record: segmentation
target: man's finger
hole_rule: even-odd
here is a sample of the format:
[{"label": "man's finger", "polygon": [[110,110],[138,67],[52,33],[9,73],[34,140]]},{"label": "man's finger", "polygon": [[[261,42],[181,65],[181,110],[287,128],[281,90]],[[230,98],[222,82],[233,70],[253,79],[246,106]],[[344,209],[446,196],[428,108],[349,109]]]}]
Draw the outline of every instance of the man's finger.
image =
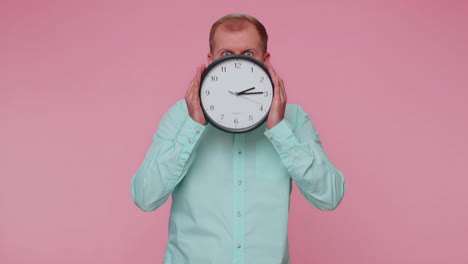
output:
[{"label": "man's finger", "polygon": [[275,87],[275,92],[280,100],[282,101],[284,97],[283,86],[282,88],[283,84],[282,79],[280,78],[278,74],[275,70],[271,64],[270,63],[270,68],[274,79]]},{"label": "man's finger", "polygon": [[194,78],[192,78],[192,79],[187,90],[185,96],[187,100],[191,94],[192,86],[193,88]]},{"label": "man's finger", "polygon": [[186,93],[186,97],[190,99],[192,99],[198,95],[199,86],[201,77],[200,69],[203,68],[204,65],[200,66],[202,67],[197,67],[197,69],[196,73],[194,77],[191,81],[189,85],[189,87]]},{"label": "man's finger", "polygon": [[196,76],[195,75],[190,85],[190,94],[189,94],[192,99],[195,94],[196,94],[197,84]]},{"label": "man's finger", "polygon": [[195,79],[195,85],[194,89],[196,94],[198,95],[198,94],[200,87],[201,80],[201,76],[205,68],[205,65],[203,64],[197,68],[197,73]]},{"label": "man's finger", "polygon": [[278,96],[280,100],[281,103],[283,101],[283,97],[284,97],[282,88],[281,84],[281,80],[282,79],[278,78]]},{"label": "man's finger", "polygon": [[276,72],[271,64],[268,64],[268,68],[270,72],[270,73],[272,76],[272,78],[277,78],[277,76]]},{"label": "man's finger", "polygon": [[280,79],[281,84],[281,88],[282,98],[285,102],[287,99],[287,97],[285,89],[284,83],[282,79]]}]

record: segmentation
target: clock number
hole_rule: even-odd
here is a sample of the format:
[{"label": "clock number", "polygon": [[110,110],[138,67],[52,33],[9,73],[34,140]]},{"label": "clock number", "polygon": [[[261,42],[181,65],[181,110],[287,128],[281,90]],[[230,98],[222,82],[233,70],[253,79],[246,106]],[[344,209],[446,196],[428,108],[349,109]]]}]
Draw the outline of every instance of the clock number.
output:
[{"label": "clock number", "polygon": [[251,72],[254,72],[254,67],[251,67]]},{"label": "clock number", "polygon": [[262,82],[263,84],[264,80],[264,77],[262,77],[264,76],[260,77],[260,82]]},{"label": "clock number", "polygon": [[219,119],[223,120],[224,114],[219,115],[222,117]]},{"label": "clock number", "polygon": [[252,121],[253,119],[253,115],[251,113],[249,116],[249,121]]},{"label": "clock number", "polygon": [[263,111],[263,106],[260,106],[260,109],[258,110]]},{"label": "clock number", "polygon": [[238,118],[235,118],[234,121],[235,124],[238,124]]},{"label": "clock number", "polygon": [[218,79],[218,77],[216,76],[211,76],[211,81],[217,81]]},{"label": "clock number", "polygon": [[224,67],[221,67],[221,72],[226,72],[226,67],[222,66]]},{"label": "clock number", "polygon": [[205,90],[205,94],[207,97],[210,93],[210,91],[209,90]]},{"label": "clock number", "polygon": [[240,69],[241,63],[239,62],[235,62],[235,68]]},{"label": "clock number", "polygon": [[214,105],[210,105],[210,110],[214,110]]},{"label": "clock number", "polygon": [[268,97],[268,91],[265,91],[264,94],[265,97]]}]

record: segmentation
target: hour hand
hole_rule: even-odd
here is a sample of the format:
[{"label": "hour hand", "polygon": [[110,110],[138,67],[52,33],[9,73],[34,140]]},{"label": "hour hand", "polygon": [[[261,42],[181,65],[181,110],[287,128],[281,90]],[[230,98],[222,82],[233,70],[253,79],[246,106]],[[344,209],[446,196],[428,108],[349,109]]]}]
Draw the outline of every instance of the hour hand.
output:
[{"label": "hour hand", "polygon": [[237,96],[245,94],[248,94],[245,92],[255,89],[255,87],[253,87],[239,92],[235,92],[229,91],[228,92]]},{"label": "hour hand", "polygon": [[253,87],[248,89],[235,93],[237,94],[235,95],[240,95],[246,93],[248,91],[255,89],[255,87]]}]

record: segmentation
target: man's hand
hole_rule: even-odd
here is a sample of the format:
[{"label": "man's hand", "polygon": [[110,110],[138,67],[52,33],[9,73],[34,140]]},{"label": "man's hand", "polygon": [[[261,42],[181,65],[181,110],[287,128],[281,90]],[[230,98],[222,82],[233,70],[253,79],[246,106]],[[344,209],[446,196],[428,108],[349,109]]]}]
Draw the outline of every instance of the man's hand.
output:
[{"label": "man's hand", "polygon": [[267,121],[267,129],[271,129],[281,121],[282,121],[284,117],[287,99],[283,81],[276,72],[272,66],[268,61],[265,65],[266,65],[271,75],[274,86],[274,93],[273,100],[270,112]]},{"label": "man's hand", "polygon": [[195,121],[203,125],[206,125],[206,121],[203,112],[201,108],[199,93],[200,86],[201,76],[206,67],[203,63],[201,66],[197,68],[197,72],[194,78],[193,78],[185,95],[185,99],[190,117]]}]

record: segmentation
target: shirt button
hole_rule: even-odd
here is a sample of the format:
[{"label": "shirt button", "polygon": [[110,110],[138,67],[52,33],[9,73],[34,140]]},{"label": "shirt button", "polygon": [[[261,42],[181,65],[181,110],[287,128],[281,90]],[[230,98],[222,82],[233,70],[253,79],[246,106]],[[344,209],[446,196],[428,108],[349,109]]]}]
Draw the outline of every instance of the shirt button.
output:
[{"label": "shirt button", "polygon": [[237,216],[241,216],[242,215],[241,212],[237,212]]},{"label": "shirt button", "polygon": [[237,183],[239,185],[243,182],[240,180],[238,180]]},{"label": "shirt button", "polygon": [[198,129],[197,127],[195,131],[197,132],[195,133],[197,133],[201,132],[200,131],[199,127]]},{"label": "shirt button", "polygon": [[273,137],[270,133],[268,136],[269,139],[272,139]]},{"label": "shirt button", "polygon": [[239,148],[237,152],[239,153],[237,154],[239,154],[243,153],[242,152],[241,148],[240,150]]},{"label": "shirt button", "polygon": [[279,145],[277,145],[277,149],[280,150],[281,150],[282,147]]},{"label": "shirt button", "polygon": [[237,243],[236,246],[237,248],[241,248],[241,244],[239,243]]},{"label": "shirt button", "polygon": [[189,143],[192,144],[193,144],[193,140],[189,140]]},{"label": "shirt button", "polygon": [[294,171],[294,169],[292,167],[289,171],[291,172],[289,173],[293,173]]},{"label": "shirt button", "polygon": [[183,167],[184,165],[183,161],[182,163],[181,161],[179,164],[180,167]]}]

